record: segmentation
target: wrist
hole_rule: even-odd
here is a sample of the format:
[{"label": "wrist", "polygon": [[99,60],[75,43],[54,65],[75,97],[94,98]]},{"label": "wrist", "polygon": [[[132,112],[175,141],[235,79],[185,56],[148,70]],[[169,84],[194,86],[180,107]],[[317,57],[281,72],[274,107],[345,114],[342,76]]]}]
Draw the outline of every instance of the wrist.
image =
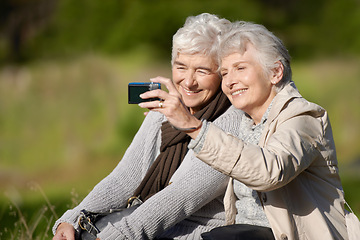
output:
[{"label": "wrist", "polygon": [[192,133],[198,130],[202,127],[202,122],[200,119],[199,122],[195,127],[185,128],[180,128],[172,125],[173,128],[179,131],[181,131],[188,134],[188,133]]}]

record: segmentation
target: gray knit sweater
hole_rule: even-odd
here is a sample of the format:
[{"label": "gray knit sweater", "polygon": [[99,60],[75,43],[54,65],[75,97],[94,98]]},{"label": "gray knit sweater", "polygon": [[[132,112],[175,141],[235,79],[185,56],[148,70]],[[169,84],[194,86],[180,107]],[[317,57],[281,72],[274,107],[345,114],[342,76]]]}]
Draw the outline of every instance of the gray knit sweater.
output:
[{"label": "gray knit sweater", "polygon": [[[171,184],[146,201],[129,216],[122,219],[118,222],[108,225],[98,236],[101,240],[112,239],[152,239],[157,236],[181,239],[201,239],[200,234],[213,228],[223,225],[225,218],[222,199],[228,181],[228,177],[218,172],[193,156],[193,150],[189,150],[182,163],[171,179]],[[162,122],[166,120],[162,114],[155,112],[150,112],[145,119],[126,152],[116,168],[93,189],[78,206],[65,212],[61,218],[57,220],[53,228],[54,233],[61,222],[67,222],[73,225],[78,233],[79,229],[77,222],[80,210],[85,209],[94,212],[103,212],[123,206],[140,183],[146,172],[159,153],[160,144],[161,126]],[[239,133],[239,120],[243,113],[231,106],[227,111],[214,122],[225,131],[234,134]]]}]

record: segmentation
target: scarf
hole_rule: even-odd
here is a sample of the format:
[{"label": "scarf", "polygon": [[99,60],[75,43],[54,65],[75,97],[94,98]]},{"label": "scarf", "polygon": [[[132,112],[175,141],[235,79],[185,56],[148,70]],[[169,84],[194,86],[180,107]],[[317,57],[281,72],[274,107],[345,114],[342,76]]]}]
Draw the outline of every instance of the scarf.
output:
[{"label": "scarf", "polygon": [[[174,173],[180,165],[188,150],[187,147],[191,139],[186,133],[174,129],[168,121],[162,123],[161,130],[161,140],[160,153],[146,174],[139,186],[135,191],[134,196],[139,196],[144,202],[153,195],[160,191],[168,185],[171,178]],[[201,110],[193,115],[199,119],[205,119],[208,121],[213,121],[217,118],[229,108],[231,104],[223,92],[219,91],[210,103]]]}]

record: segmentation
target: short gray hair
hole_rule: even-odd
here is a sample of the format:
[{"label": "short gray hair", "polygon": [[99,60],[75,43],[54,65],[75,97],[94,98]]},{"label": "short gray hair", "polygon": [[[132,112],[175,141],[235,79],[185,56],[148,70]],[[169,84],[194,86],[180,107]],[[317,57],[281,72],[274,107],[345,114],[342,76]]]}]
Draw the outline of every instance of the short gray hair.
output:
[{"label": "short gray hair", "polygon": [[291,58],[286,48],[280,39],[262,25],[243,21],[237,21],[232,24],[232,28],[221,38],[219,57],[222,58],[236,52],[243,54],[246,50],[247,43],[251,43],[258,53],[258,61],[262,66],[265,74],[269,74],[271,70],[276,67],[276,62],[280,61],[284,68],[283,77],[280,82],[276,86],[276,90],[279,91],[284,85],[292,80],[292,72],[290,64],[290,60]]},{"label": "short gray hair", "polygon": [[171,63],[173,64],[175,60],[179,53],[188,54],[203,54],[210,57],[213,61],[219,65],[218,58],[218,47],[220,39],[220,35],[224,34],[231,26],[231,22],[225,19],[221,19],[217,16],[212,14],[207,13],[203,13],[196,16],[191,16],[187,18],[185,23],[183,27],[179,29],[173,36],[172,59]]}]

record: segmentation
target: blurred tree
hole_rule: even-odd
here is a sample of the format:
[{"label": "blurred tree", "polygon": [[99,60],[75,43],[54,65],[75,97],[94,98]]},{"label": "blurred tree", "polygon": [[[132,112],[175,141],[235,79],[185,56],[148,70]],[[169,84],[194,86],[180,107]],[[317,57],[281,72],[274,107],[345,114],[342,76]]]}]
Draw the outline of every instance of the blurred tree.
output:
[{"label": "blurred tree", "polygon": [[[144,0],[89,1],[85,0],[4,0],[0,3],[1,11],[1,28],[11,45],[11,55],[18,56],[25,48],[32,57],[75,55],[82,52],[93,51],[118,54],[144,45],[151,48],[161,56],[169,57],[172,36],[178,28],[182,26],[187,16],[207,12],[216,14],[232,21],[239,20],[253,21],[264,25],[281,38],[290,51],[291,55],[297,59],[327,54],[360,54],[360,36],[355,29],[360,29],[360,0],[320,0],[316,1],[310,0],[235,0],[185,0],[179,1],[157,0],[150,1]],[[34,38],[34,32],[40,33]],[[1,57],[1,41],[0,43],[0,61]],[[49,18],[53,17],[50,25]]]},{"label": "blurred tree", "polygon": [[56,0],[2,0],[0,3],[0,36],[4,37],[7,45],[7,60],[20,61],[24,58],[24,49],[27,43],[48,23],[51,16],[54,11],[56,4]]}]

